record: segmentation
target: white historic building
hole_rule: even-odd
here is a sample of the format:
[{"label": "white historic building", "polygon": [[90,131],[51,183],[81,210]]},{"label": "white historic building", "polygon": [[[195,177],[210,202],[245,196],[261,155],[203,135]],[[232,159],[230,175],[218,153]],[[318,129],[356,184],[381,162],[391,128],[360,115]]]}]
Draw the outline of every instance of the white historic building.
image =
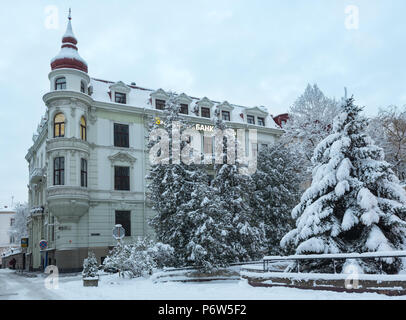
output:
[{"label": "white historic building", "polygon": [[[169,95],[163,90],[150,90],[131,84],[94,79],[88,75],[88,64],[78,55],[77,41],[73,33],[70,16],[67,29],[63,37],[61,51],[51,62],[51,70],[49,74],[50,88],[43,98],[46,107],[46,111],[33,138],[33,144],[26,156],[29,166],[29,202],[31,213],[28,225],[29,231],[28,265],[33,269],[40,269],[50,264],[57,265],[61,273],[80,269],[89,249],[93,250],[100,262],[116,242],[112,237],[112,230],[115,224],[122,224],[129,239],[154,233],[148,225],[148,218],[154,214],[146,199],[146,176],[149,164],[146,149],[148,122],[151,116],[159,116]],[[213,125],[216,117],[222,117],[231,128],[258,129],[258,145],[271,143],[282,132],[264,106],[249,108],[225,102],[212,101],[206,97],[199,99],[183,94],[178,95],[184,117],[193,124]],[[47,248],[39,248],[40,240],[47,240]]]},{"label": "white historic building", "polygon": [[[0,257],[3,252],[4,252],[10,248],[14,248],[19,246],[19,245],[16,241],[16,239],[12,236],[11,236],[9,232],[11,227],[14,225],[15,221],[15,216],[16,212],[13,210],[6,208],[1,208],[0,211]],[[1,260],[0,263],[1,265]]]}]

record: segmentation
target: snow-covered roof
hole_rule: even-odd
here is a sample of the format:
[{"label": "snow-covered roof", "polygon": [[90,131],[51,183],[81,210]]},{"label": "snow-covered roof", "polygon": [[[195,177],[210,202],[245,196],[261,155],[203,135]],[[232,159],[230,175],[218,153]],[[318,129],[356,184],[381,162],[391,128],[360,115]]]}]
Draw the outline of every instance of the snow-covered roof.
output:
[{"label": "snow-covered roof", "polygon": [[10,208],[0,208],[0,213],[10,213],[14,214],[15,212],[16,211]]},{"label": "snow-covered roof", "polygon": [[63,40],[65,38],[75,38],[72,27],[71,21],[70,17],[69,19],[66,31],[62,39]]},{"label": "snow-covered roof", "polygon": [[22,252],[21,248],[8,248],[6,251],[1,254],[2,259],[3,258],[13,255],[17,254]]},{"label": "snow-covered roof", "polygon": [[[230,103],[225,103],[233,108],[224,108],[230,111],[231,122],[237,123],[246,124],[246,114],[250,114],[250,110],[260,110],[265,118],[265,128],[280,129],[280,128],[275,122],[272,116],[265,107],[247,107]],[[148,109],[156,109],[152,102],[151,96],[155,93],[161,92],[162,89],[154,90],[131,85],[126,85],[131,89],[127,95],[127,105]],[[91,85],[93,88],[92,98],[96,101],[110,103],[114,103],[114,99],[109,94],[111,86],[115,84],[115,82],[92,78],[91,81]],[[222,106],[225,102],[214,101],[206,98],[199,98],[188,96],[191,100],[189,107],[189,116],[202,119],[206,119],[195,115],[193,111],[196,105],[201,101],[209,101],[213,104],[212,108],[211,117],[213,120],[215,116],[214,110]],[[184,96],[185,94],[180,95]]]},{"label": "snow-covered roof", "polygon": [[85,60],[79,55],[77,46],[77,40],[73,32],[72,27],[70,14],[67,26],[66,32],[62,38],[62,44],[61,49],[58,55],[54,57],[51,61],[51,66],[52,70],[64,68],[71,68],[80,70],[87,73],[88,69],[88,66]]},{"label": "snow-covered roof", "polygon": [[87,64],[85,60],[79,55],[78,51],[72,48],[68,47],[62,47],[58,55],[54,57],[51,61],[51,63],[55,62],[56,60],[65,59],[63,58],[69,59],[73,59],[77,60],[81,62],[87,66]]}]

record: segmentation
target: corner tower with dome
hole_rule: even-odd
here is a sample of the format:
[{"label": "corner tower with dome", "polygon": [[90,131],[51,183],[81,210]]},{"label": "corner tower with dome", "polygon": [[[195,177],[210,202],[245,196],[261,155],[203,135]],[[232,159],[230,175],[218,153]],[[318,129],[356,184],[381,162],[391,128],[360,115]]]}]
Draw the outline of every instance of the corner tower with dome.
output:
[{"label": "corner tower with dome", "polygon": [[[93,250],[100,264],[116,242],[112,236],[113,225],[122,224],[126,231],[125,242],[154,233],[147,222],[155,214],[146,198],[146,177],[149,167],[146,140],[149,119],[160,115],[168,95],[164,89],[153,90],[120,81],[111,81],[92,78],[88,75],[88,63],[79,55],[77,39],[73,32],[71,15],[69,14],[66,32],[63,36],[60,52],[51,60],[50,83],[49,91],[43,97],[45,113],[41,120],[33,137],[33,143],[26,156],[29,166],[29,179],[28,188],[30,212],[29,226],[29,246],[26,257],[26,265],[32,270],[42,270],[49,265],[56,265],[60,272],[80,271],[89,249]],[[216,117],[222,117],[231,128],[258,129],[258,143],[248,147],[257,150],[260,146],[272,143],[282,132],[267,109],[263,106],[246,107],[226,102],[215,101],[206,97],[196,98],[180,92],[178,97],[185,119],[199,128],[214,125]],[[202,148],[207,148],[211,142],[204,140],[202,131]],[[47,247],[40,247],[41,240],[46,240]]]}]

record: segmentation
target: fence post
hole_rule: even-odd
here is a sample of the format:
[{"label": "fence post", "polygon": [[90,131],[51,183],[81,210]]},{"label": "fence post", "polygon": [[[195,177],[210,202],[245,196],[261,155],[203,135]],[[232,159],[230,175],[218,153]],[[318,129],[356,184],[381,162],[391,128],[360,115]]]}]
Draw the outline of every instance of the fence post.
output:
[{"label": "fence post", "polygon": [[336,274],[336,263],[334,259],[333,258],[333,262],[334,274]]},{"label": "fence post", "polygon": [[300,272],[300,263],[298,259],[297,261],[297,270],[299,274]]}]

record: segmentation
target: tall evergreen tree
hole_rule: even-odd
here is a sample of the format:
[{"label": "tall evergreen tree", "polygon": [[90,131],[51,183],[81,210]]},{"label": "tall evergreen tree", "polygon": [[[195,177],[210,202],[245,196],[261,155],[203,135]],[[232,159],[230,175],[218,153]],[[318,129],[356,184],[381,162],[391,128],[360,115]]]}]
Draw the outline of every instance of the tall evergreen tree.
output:
[{"label": "tall evergreen tree", "polygon": [[[158,241],[168,244],[174,248],[176,260],[180,265],[185,264],[187,255],[186,250],[188,243],[190,242],[192,221],[189,219],[188,212],[181,209],[185,203],[189,202],[193,191],[197,176],[194,173],[197,167],[194,165],[187,165],[180,161],[175,161],[172,151],[175,138],[173,135],[174,132],[180,135],[186,128],[185,122],[179,114],[180,108],[176,94],[170,92],[162,118],[158,121],[154,120],[150,130],[160,128],[165,130],[169,137],[169,153],[165,163],[153,164],[147,177],[150,182],[148,186],[149,192],[149,198],[157,214],[151,221],[151,225],[155,230]],[[206,173],[200,171],[200,178]],[[179,128],[175,127],[175,123],[180,123]],[[152,144],[148,145],[151,149]],[[184,143],[179,146],[182,147]]]},{"label": "tall evergreen tree", "polygon": [[[335,118],[332,133],[316,147],[313,157],[314,168],[312,185],[303,195],[300,202],[291,213],[296,220],[296,228],[287,234],[281,241],[282,246],[292,243],[296,246],[296,254],[371,252],[401,250],[406,248],[406,194],[384,157],[383,150],[377,147],[366,133],[367,120],[359,114],[363,110],[354,105],[352,97],[343,104],[341,113]],[[400,259],[373,259],[362,263],[363,272],[379,272],[394,273],[399,271],[401,267]],[[315,262],[304,267],[311,271],[331,271],[331,267],[322,262]]]},{"label": "tall evergreen tree", "polygon": [[220,200],[219,196],[206,180],[206,184],[202,183],[197,183],[193,192],[191,200],[184,206],[188,213],[190,220],[193,221],[193,231],[191,239],[187,247],[188,255],[188,260],[197,267],[201,268],[205,271],[213,271],[219,268],[228,266],[230,261],[233,259],[232,253],[232,249],[229,245],[228,241],[229,227]]},{"label": "tall evergreen tree", "polygon": [[[226,222],[228,228],[227,233],[227,241],[230,251],[226,256],[233,257],[231,262],[246,261],[259,258],[263,250],[264,236],[264,229],[262,224],[258,221],[250,204],[250,196],[255,188],[254,183],[251,176],[240,174],[239,169],[242,164],[238,160],[233,164],[225,163],[215,165],[215,177],[212,184],[220,202],[219,207],[223,212],[222,214]],[[220,119],[216,121],[216,129],[224,130],[225,126],[223,121]],[[223,148],[226,154],[226,148]]]},{"label": "tall evergreen tree", "polygon": [[278,142],[274,144],[260,149],[257,162],[257,170],[253,177],[255,186],[255,190],[252,195],[252,199],[251,203],[258,220],[263,222],[265,230],[266,240],[265,254],[271,254],[276,255],[290,252],[282,249],[280,245],[280,241],[285,234],[294,228],[294,221],[291,216],[291,212],[300,199],[300,175],[301,169],[299,165],[300,161],[291,149]]}]

